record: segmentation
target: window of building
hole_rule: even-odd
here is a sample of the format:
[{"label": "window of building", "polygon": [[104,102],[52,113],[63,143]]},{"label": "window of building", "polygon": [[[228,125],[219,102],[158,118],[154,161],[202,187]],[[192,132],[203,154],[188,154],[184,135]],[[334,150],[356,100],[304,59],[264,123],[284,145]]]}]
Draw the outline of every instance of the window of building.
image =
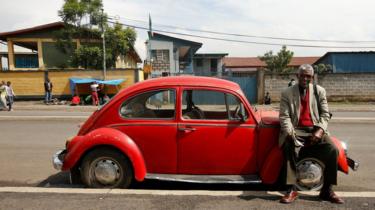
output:
[{"label": "window of building", "polygon": [[210,64],[211,70],[210,68],[211,72],[217,72],[217,68],[218,64],[217,66],[218,60],[216,59],[212,59],[210,60],[211,62],[210,61],[211,66]]},{"label": "window of building", "polygon": [[151,57],[154,62],[157,61],[166,62],[164,63],[169,63],[169,50],[152,50],[151,53]]},{"label": "window of building", "polygon": [[203,67],[203,59],[199,58],[200,59],[196,59],[196,66],[199,67]]}]

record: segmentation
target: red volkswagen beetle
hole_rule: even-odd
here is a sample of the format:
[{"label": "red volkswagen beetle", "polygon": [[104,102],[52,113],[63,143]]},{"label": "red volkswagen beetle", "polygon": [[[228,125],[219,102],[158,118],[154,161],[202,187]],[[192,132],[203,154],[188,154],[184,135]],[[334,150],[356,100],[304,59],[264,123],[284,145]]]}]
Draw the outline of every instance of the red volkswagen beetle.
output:
[{"label": "red volkswagen beetle", "polygon": [[[144,81],[123,90],[115,96],[112,100],[92,114],[79,130],[78,135],[67,141],[65,149],[57,152],[53,157],[54,168],[70,172],[72,183],[83,182],[87,187],[102,188],[127,188],[133,180],[140,181],[150,179],[169,180],[202,183],[260,183],[271,184],[277,181],[282,167],[283,159],[282,152],[278,146],[279,124],[277,112],[254,110],[246,99],[238,84],[226,80],[204,77],[182,76],[178,77],[166,77]],[[321,188],[324,178],[322,171],[324,167],[319,160],[311,158],[298,161],[298,188],[308,190],[315,190]],[[348,166],[355,170],[358,164],[346,156],[346,145],[333,138],[340,151],[339,162],[339,169],[348,174]]]}]

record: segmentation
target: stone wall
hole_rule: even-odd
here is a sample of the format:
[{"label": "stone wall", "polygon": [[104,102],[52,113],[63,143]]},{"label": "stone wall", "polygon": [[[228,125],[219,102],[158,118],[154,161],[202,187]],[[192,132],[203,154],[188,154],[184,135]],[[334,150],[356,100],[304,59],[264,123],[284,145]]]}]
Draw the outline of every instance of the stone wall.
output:
[{"label": "stone wall", "polygon": [[327,93],[328,100],[333,101],[375,101],[375,73],[359,73],[355,74],[347,73],[337,73],[331,74],[323,75],[319,77],[318,83],[326,89]]},{"label": "stone wall", "polygon": [[[322,86],[326,89],[327,93],[327,97],[329,101],[375,101],[375,73],[337,73],[331,74],[319,75],[318,80],[318,84]],[[272,101],[280,101],[280,95],[282,90],[288,87],[288,83],[292,78],[296,79],[296,74],[264,74],[264,92],[269,92],[272,99]]]}]

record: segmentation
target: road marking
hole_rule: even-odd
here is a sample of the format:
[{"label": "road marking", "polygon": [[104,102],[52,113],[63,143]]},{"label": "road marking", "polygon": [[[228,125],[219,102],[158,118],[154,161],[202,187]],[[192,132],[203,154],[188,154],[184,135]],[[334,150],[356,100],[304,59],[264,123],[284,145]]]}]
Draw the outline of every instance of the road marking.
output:
[{"label": "road marking", "polygon": [[[21,193],[48,193],[71,194],[102,194],[125,195],[170,195],[183,196],[189,195],[194,196],[198,195],[205,196],[244,196],[257,194],[260,196],[282,196],[283,194],[279,192],[275,191],[220,191],[198,190],[146,190],[124,189],[97,189],[75,188],[52,188],[30,187],[0,187],[0,193],[4,192]],[[335,192],[341,197],[360,197],[375,198],[375,192]],[[317,196],[319,192],[301,191],[300,194],[307,196]]]}]

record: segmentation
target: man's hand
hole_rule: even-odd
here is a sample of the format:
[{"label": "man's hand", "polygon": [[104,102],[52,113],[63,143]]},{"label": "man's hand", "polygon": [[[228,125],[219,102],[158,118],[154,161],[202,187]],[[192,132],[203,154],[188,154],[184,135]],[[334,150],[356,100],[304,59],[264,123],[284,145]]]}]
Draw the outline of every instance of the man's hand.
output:
[{"label": "man's hand", "polygon": [[316,144],[317,143],[322,139],[324,132],[322,128],[317,128],[312,134],[311,139],[310,139],[312,144]]}]

